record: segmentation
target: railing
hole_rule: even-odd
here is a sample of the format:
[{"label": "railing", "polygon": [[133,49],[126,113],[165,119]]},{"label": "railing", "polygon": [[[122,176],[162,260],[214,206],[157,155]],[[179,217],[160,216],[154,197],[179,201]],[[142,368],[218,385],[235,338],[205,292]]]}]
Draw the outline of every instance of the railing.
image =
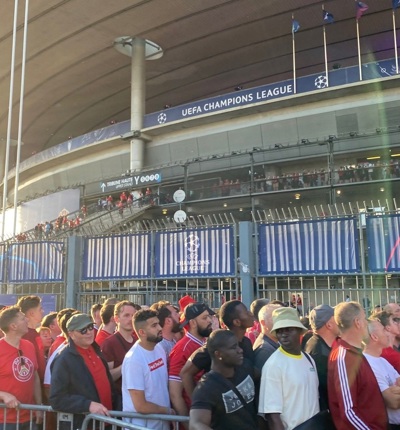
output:
[{"label": "railing", "polygon": [[[55,430],[60,428],[60,423],[67,423],[66,426],[71,428],[71,430],[87,430],[92,428],[103,430],[106,425],[111,425],[113,430],[118,429],[147,430],[147,427],[144,427],[124,421],[123,418],[137,418],[147,420],[151,420],[166,421],[175,423],[188,422],[189,416],[166,415],[156,414],[141,414],[133,412],[109,411],[110,416],[106,416],[95,414],[86,414],[84,420],[80,429],[73,429],[73,414],[69,413],[54,411],[50,406],[40,405],[20,404],[17,409],[17,418],[15,423],[8,423],[9,424],[14,424],[18,430],[21,425],[19,418],[21,409],[30,411],[29,428],[33,428],[36,420],[34,413],[38,411],[43,412],[43,430],[48,426],[48,414],[53,413],[57,413],[56,428],[50,426],[48,430]],[[7,412],[11,410],[4,404],[0,402],[0,409],[4,409],[4,420],[0,424],[7,424]],[[7,430],[7,425],[5,425],[3,430]],[[95,425],[99,422],[99,426]],[[90,424],[93,423],[93,427]]]},{"label": "railing", "polygon": [[[12,423],[7,423],[9,424],[15,424],[17,429],[19,429],[21,424],[20,419],[20,414],[21,410],[29,410],[29,418],[30,428],[33,428],[33,424],[36,422],[36,418],[33,414],[38,411],[43,413],[43,429],[46,429],[48,419],[47,414],[54,412],[50,406],[40,405],[20,404],[16,410],[17,415],[16,416],[16,421]],[[7,422],[7,411],[10,411],[11,409],[6,407],[6,405],[0,402],[0,409],[4,409],[4,419],[2,423],[0,420],[0,424],[6,424]],[[8,426],[4,425],[4,430],[7,430]]]},{"label": "railing", "polygon": [[146,415],[133,412],[124,412],[110,411],[110,417],[94,414],[90,414],[86,416],[82,424],[81,430],[87,430],[90,422],[93,421],[94,427],[97,421],[104,424],[110,424],[119,428],[129,429],[136,430],[147,430],[147,427],[144,427],[124,421],[121,424],[121,420],[112,417],[125,418],[136,418],[148,420],[154,420],[171,422],[175,423],[175,429],[178,429],[178,423],[185,422],[189,422],[189,417],[187,416],[168,415],[154,414],[146,414]]}]

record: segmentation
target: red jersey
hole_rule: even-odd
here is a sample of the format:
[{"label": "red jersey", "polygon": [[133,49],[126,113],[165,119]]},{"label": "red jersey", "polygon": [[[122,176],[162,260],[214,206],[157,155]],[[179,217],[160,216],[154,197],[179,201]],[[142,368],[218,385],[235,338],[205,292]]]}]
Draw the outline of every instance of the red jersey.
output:
[{"label": "red jersey", "polygon": [[188,359],[192,354],[195,351],[199,348],[204,345],[204,342],[191,335],[188,331],[183,338],[177,342],[171,351],[169,359],[169,380],[173,380],[181,382],[180,373],[181,370]]},{"label": "red jersey", "polygon": [[387,347],[382,350],[381,357],[385,358],[400,374],[400,352],[396,351],[393,347]]},{"label": "red jersey", "polygon": [[112,335],[103,329],[102,329],[97,332],[95,340],[97,344],[101,347],[102,347],[102,345],[105,340],[106,339]]},{"label": "red jersey", "polygon": [[350,345],[342,339],[338,338],[334,343],[328,361],[328,390],[329,406],[335,426],[337,430],[348,430],[352,429],[367,430],[386,430],[388,426],[387,412],[380,389],[375,376],[368,362],[362,353],[362,350]]},{"label": "red jersey", "polygon": [[48,355],[49,358],[53,353],[60,345],[66,341],[66,338],[61,334],[57,336],[50,347]]},{"label": "red jersey", "polygon": [[43,345],[41,339],[40,335],[34,328],[29,328],[27,333],[21,338],[31,342],[34,346],[36,353],[37,362],[38,366],[38,372],[40,379],[41,383],[43,383],[44,376],[46,364],[46,362]]},{"label": "red jersey", "polygon": [[[19,349],[12,346],[3,338],[0,341],[0,390],[12,394],[23,404],[35,404],[34,391],[35,372],[38,368],[35,349],[33,344],[27,340],[21,339]],[[15,423],[17,419],[16,409],[7,409],[6,423]],[[30,411],[21,409],[19,418],[20,422],[29,422],[30,418]],[[4,417],[4,409],[0,409],[0,422],[3,423]]]},{"label": "red jersey", "polygon": [[261,325],[259,322],[255,321],[252,327],[247,329],[245,335],[246,337],[250,339],[250,340],[253,345],[255,341],[258,337],[261,332]]}]

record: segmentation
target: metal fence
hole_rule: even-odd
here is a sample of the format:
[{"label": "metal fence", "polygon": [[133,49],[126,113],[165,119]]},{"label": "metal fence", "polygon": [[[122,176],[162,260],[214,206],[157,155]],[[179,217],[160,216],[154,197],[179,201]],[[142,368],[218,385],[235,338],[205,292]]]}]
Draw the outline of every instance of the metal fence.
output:
[{"label": "metal fence", "polygon": [[[135,424],[130,423],[129,420],[136,418],[142,420],[153,420],[171,422],[175,424],[175,428],[178,429],[178,423],[190,421],[188,416],[167,415],[155,414],[142,414],[131,412],[109,411],[109,416],[105,416],[96,414],[87,414],[80,429],[73,428],[73,414],[64,412],[55,412],[50,406],[40,405],[20,404],[16,410],[7,408],[5,404],[0,404],[0,410],[4,418],[2,422],[0,420],[0,427],[3,430],[36,430],[36,413],[40,413],[41,416],[38,422],[43,429],[50,430],[81,430],[96,429],[103,430],[106,428],[114,430],[126,429],[139,430],[146,430],[151,427],[145,427]],[[26,411],[30,414],[28,419],[21,420],[20,416],[22,411]],[[7,411],[9,416],[12,410],[14,419],[7,419]],[[52,419],[53,414],[56,414],[56,419]]]}]

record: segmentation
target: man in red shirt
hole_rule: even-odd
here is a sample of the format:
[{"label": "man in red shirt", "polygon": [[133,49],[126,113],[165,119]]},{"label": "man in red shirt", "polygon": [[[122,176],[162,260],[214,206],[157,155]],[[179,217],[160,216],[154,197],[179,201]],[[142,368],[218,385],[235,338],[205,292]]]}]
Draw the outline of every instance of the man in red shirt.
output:
[{"label": "man in red shirt", "polygon": [[[0,341],[0,401],[6,404],[7,408],[13,408],[7,411],[6,418],[4,415],[4,409],[0,409],[0,423],[7,423],[7,430],[16,430],[17,414],[15,409],[20,403],[25,404],[41,404],[42,400],[40,380],[37,370],[38,368],[34,346],[28,341],[21,338],[28,332],[28,320],[17,306],[13,306],[0,311],[0,328],[6,334]],[[19,411],[19,430],[27,430],[31,428],[30,413],[27,409]],[[36,412],[36,423],[42,422],[42,412]],[[0,424],[0,428],[3,429],[3,424]]]},{"label": "man in red shirt", "polygon": [[[390,318],[382,320],[382,324],[388,334],[390,342],[388,347],[387,347],[382,350],[381,357],[385,358],[400,374],[400,352],[398,352],[397,348],[399,344],[398,338],[400,335],[400,317],[388,311]],[[384,309],[390,309],[387,304]]]},{"label": "man in red shirt", "polygon": [[95,339],[96,343],[101,347],[105,339],[114,334],[116,327],[116,323],[114,317],[114,310],[115,304],[104,304],[100,310],[100,314],[102,322],[102,326],[97,333]]},{"label": "man in red shirt", "polygon": [[43,346],[40,335],[35,329],[40,326],[44,313],[41,303],[40,297],[31,295],[33,296],[23,296],[18,300],[17,305],[28,320],[28,332],[22,338],[32,342],[35,348],[38,366],[38,373],[42,384],[46,365],[45,355]]},{"label": "man in red shirt", "polygon": [[[184,314],[185,319],[181,325],[183,327],[187,327],[187,331],[185,335],[175,346],[171,352],[169,360],[169,391],[172,405],[177,414],[187,416],[189,415],[190,400],[186,395],[183,389],[182,382],[180,376],[180,372],[187,360],[195,350],[202,346],[205,342],[205,338],[209,336],[212,330],[212,321],[211,316],[215,313],[206,305],[198,302],[189,304],[185,307]],[[183,425],[187,428],[187,422]]]},{"label": "man in red shirt", "polygon": [[362,341],[368,337],[367,321],[364,310],[358,302],[342,302],[335,307],[334,318],[341,332],[341,337],[334,342],[329,358],[328,367],[328,392],[329,406],[336,429],[341,430],[359,429],[384,430],[388,429],[388,419],[385,404],[375,376],[367,360],[362,352]]},{"label": "man in red shirt", "polygon": [[137,339],[136,335],[134,336],[132,319],[137,310],[136,305],[129,301],[121,301],[115,305],[114,312],[114,318],[117,325],[117,329],[115,333],[105,339],[101,347],[103,355],[107,362],[112,376],[115,383],[117,392],[121,395],[121,377],[122,363],[125,356],[129,349],[133,346]]}]

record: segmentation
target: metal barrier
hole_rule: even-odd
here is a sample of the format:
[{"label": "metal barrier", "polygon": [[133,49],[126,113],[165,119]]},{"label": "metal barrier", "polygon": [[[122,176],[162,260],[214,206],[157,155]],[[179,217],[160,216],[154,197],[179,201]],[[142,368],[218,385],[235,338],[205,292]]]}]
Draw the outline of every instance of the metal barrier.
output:
[{"label": "metal barrier", "polygon": [[[0,403],[0,409],[4,409],[4,418],[2,423],[0,420],[0,428],[3,428],[3,430],[14,430],[12,429],[21,430],[32,430],[36,429],[36,417],[33,415],[38,411],[43,412],[43,429],[46,429],[47,421],[47,414],[54,411],[50,406],[40,405],[20,404],[16,410],[16,420],[11,423],[7,423],[7,415],[10,415],[11,408],[7,408],[4,403]],[[29,420],[21,422],[20,420],[21,410],[29,410]],[[27,423],[26,426],[22,427],[22,423]]]},{"label": "metal barrier", "polygon": [[[121,423],[121,418],[137,418],[149,420],[168,421],[175,423],[175,429],[178,429],[178,423],[183,422],[189,422],[189,417],[187,416],[168,415],[160,414],[143,414],[132,412],[109,411],[110,413],[110,417],[94,414],[89,414],[85,417],[80,430],[88,430],[88,426],[91,421],[93,421],[93,428],[96,428],[96,422],[100,422],[100,430],[104,430],[104,425],[108,424],[112,425],[112,430],[120,429],[139,430],[147,430],[148,428],[123,421]],[[120,419],[112,418],[114,417],[118,417]]]},{"label": "metal barrier", "polygon": [[[178,423],[183,422],[189,422],[189,416],[166,415],[158,414],[143,414],[132,412],[109,411],[110,416],[106,416],[95,414],[87,414],[82,424],[81,429],[73,429],[73,414],[69,413],[54,411],[50,406],[40,405],[20,404],[16,410],[16,420],[12,423],[7,423],[7,412],[14,409],[7,408],[4,403],[0,403],[0,409],[4,409],[4,420],[0,424],[1,429],[3,424],[3,430],[36,430],[36,421],[35,412],[39,411],[43,412],[43,429],[52,430],[60,430],[60,423],[69,423],[68,427],[72,430],[87,430],[93,428],[103,430],[106,424],[111,425],[112,430],[120,429],[139,430],[147,430],[147,428],[134,424],[122,421],[123,418],[138,418],[148,420],[170,421],[176,424],[174,428],[178,429]],[[48,422],[47,413],[57,413],[57,427],[47,426]],[[27,424],[23,427],[20,418],[21,410],[29,410],[29,421],[22,421]],[[93,426],[89,424],[93,421]]]}]

